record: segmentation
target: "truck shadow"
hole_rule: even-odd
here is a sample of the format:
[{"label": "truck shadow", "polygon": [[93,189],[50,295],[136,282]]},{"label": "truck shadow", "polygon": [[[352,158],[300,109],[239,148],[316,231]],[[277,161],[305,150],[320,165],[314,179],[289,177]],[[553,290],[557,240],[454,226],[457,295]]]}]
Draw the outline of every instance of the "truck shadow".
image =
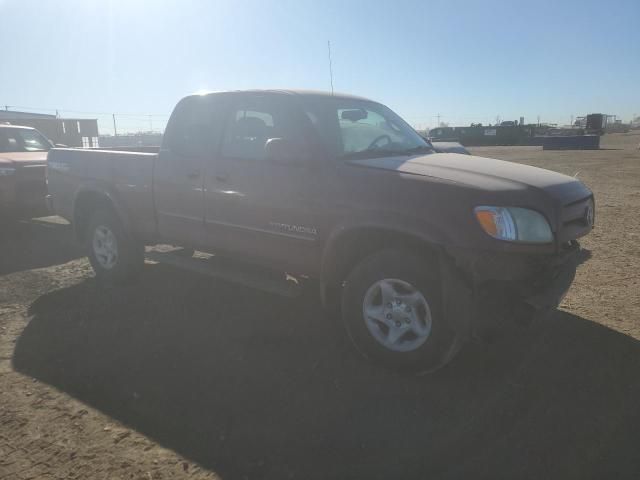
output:
[{"label": "truck shadow", "polygon": [[568,313],[559,313],[546,325],[512,341],[486,347],[470,347],[455,364],[429,377],[400,376],[372,366],[353,354],[336,325],[323,317],[315,303],[307,299],[285,300],[157,265],[146,268],[141,283],[129,288],[104,290],[91,280],[41,296],[30,308],[32,318],[16,344],[13,360],[16,369],[60,389],[228,479],[245,478],[369,478],[600,478],[614,472],[617,478],[633,476],[640,471],[637,449],[640,439],[640,343],[634,339]]},{"label": "truck shadow", "polygon": [[32,219],[3,225],[0,234],[0,276],[16,272],[62,264],[83,256],[80,248],[74,244],[72,228],[67,224],[57,223],[43,219]]}]

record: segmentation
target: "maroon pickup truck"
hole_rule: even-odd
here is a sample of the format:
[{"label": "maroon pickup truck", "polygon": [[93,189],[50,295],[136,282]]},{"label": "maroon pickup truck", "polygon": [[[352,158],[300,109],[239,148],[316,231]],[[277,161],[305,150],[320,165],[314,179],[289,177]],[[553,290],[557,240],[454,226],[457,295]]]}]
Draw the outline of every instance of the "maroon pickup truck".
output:
[{"label": "maroon pickup truck", "polygon": [[[194,264],[193,250],[273,272],[272,278],[283,276],[318,286],[323,303],[341,316],[349,336],[361,354],[394,368],[425,371],[444,365],[479,328],[482,305],[517,305],[530,310],[554,310],[572,283],[581,251],[577,239],[593,229],[594,199],[591,191],[577,179],[534,167],[457,153],[442,153],[386,106],[360,97],[304,91],[247,91],[188,96],[179,102],[170,118],[159,153],[54,149],[49,154],[49,188],[55,211],[73,223],[79,241],[84,242],[97,277],[107,282],[125,281],[140,271],[144,262],[144,245],[163,243],[185,247],[183,258]],[[253,285],[265,286],[249,274],[239,274],[227,265],[223,277]]]},{"label": "maroon pickup truck", "polygon": [[51,142],[35,129],[29,127],[0,124],[0,218],[13,220],[41,216],[48,214],[45,199],[47,194],[46,183],[46,165],[47,153],[53,146]]}]

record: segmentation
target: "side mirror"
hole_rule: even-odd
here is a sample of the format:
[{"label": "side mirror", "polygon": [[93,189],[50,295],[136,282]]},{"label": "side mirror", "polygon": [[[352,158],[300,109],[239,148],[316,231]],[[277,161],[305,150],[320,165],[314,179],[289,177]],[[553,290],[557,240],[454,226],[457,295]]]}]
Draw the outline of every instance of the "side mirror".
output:
[{"label": "side mirror", "polygon": [[282,138],[271,138],[266,141],[264,148],[266,159],[276,164],[293,165],[300,165],[305,164],[308,157],[308,152],[304,151],[298,144]]}]

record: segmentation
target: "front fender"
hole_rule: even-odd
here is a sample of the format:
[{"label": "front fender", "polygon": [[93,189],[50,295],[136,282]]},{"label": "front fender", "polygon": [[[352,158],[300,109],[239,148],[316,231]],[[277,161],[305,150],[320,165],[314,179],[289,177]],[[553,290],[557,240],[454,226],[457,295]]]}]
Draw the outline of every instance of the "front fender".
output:
[{"label": "front fender", "polygon": [[421,220],[399,217],[394,214],[381,215],[378,211],[375,216],[370,217],[364,216],[346,219],[335,226],[326,239],[321,259],[320,277],[323,283],[327,283],[333,279],[340,266],[336,264],[340,244],[352,235],[362,232],[382,233],[391,237],[395,236],[414,239],[419,242],[423,242],[436,247],[447,245],[452,241],[441,228]]}]

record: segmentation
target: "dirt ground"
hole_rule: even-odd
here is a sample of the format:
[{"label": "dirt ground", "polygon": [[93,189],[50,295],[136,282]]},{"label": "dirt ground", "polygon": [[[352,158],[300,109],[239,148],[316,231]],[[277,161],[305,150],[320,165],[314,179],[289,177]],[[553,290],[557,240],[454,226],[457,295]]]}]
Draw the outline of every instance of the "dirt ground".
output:
[{"label": "dirt ground", "polygon": [[627,478],[640,478],[640,167],[639,134],[604,136],[601,151],[548,152],[535,147],[474,148],[472,153],[523,162],[578,176],[595,191],[597,202],[597,229],[582,243],[593,257],[581,267],[574,285],[558,313],[538,328],[524,332],[511,342],[469,346],[454,364],[431,376],[415,377],[390,374],[368,364],[354,354],[335,324],[326,320],[312,296],[287,300],[159,265],[147,265],[140,282],[127,288],[101,289],[94,281],[87,261],[71,242],[70,228],[51,219],[35,220],[0,232],[0,480],[49,479],[282,479]]}]

